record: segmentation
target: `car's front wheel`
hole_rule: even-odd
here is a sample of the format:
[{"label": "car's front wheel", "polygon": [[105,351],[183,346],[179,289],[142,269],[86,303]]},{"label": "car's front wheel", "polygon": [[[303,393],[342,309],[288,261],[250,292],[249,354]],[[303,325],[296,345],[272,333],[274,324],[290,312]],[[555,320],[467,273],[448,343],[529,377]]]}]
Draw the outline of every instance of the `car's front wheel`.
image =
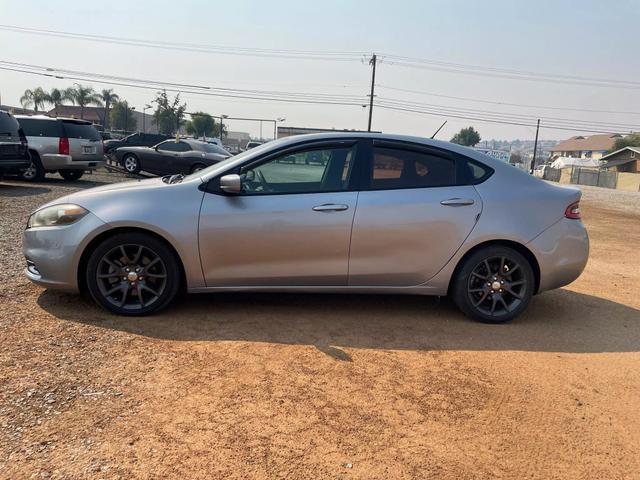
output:
[{"label": "car's front wheel", "polygon": [[153,236],[142,233],[121,233],[108,238],[96,247],[89,258],[86,271],[86,284],[92,297],[98,304],[119,315],[146,315],[157,311],[167,306],[175,297],[179,290],[181,278],[179,264],[175,255],[165,243]]},{"label": "car's front wheel", "polygon": [[85,173],[81,170],[60,170],[59,173],[64,180],[70,181],[74,181],[79,180],[83,175]]},{"label": "car's front wheel", "polygon": [[513,319],[525,310],[534,292],[535,284],[533,271],[529,262],[524,256],[514,249],[509,247],[496,245],[483,248],[475,252],[467,258],[458,270],[453,283],[453,298],[458,307],[468,316],[479,321],[487,323],[503,323]]},{"label": "car's front wheel", "polygon": [[140,172],[141,168],[140,162],[136,155],[132,154],[125,154],[122,160],[123,166],[128,173],[136,173]]}]

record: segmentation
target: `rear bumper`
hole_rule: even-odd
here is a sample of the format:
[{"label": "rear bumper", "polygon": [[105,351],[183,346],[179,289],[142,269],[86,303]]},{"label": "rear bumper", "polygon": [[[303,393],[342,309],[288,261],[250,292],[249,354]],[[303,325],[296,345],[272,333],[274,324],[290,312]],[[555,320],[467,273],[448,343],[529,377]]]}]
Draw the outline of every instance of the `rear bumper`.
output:
[{"label": "rear bumper", "polygon": [[572,282],[578,278],[583,271],[588,260],[589,250],[589,240],[587,232],[581,221],[563,218],[525,245],[536,255],[540,269],[540,279],[539,292],[559,288]]},{"label": "rear bumper", "polygon": [[91,160],[73,160],[73,157],[69,155],[51,154],[45,154],[41,156],[42,163],[45,170],[90,170],[98,168],[106,164],[104,157],[99,157],[99,159]]},{"label": "rear bumper", "polygon": [[57,227],[41,227],[26,229],[23,234],[23,252],[28,265],[24,272],[31,281],[47,288],[72,292],[78,292],[77,271],[81,256],[87,245],[94,237],[109,227],[91,212],[79,221],[69,226]]}]

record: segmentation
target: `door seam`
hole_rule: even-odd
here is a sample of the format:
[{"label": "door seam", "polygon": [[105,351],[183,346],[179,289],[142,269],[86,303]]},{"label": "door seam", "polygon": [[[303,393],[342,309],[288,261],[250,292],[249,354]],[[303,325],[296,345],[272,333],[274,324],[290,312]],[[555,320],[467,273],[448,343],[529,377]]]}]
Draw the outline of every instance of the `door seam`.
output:
[{"label": "door seam", "polygon": [[359,196],[360,192],[358,190],[355,203],[354,211],[351,224],[349,243],[348,251],[347,266],[347,277],[346,286],[350,286],[350,273],[351,251],[351,247],[353,234],[353,230],[357,211]]}]

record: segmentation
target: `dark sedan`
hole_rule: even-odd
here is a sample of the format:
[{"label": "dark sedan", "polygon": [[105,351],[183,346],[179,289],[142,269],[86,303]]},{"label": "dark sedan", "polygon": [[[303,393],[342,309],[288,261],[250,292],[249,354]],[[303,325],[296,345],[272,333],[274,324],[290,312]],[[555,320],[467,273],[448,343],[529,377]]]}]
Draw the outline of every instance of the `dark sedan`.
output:
[{"label": "dark sedan", "polygon": [[114,152],[118,161],[129,173],[137,173],[143,170],[149,173],[160,175],[175,174],[189,174],[219,162],[231,156],[229,152],[215,145],[192,139],[183,139],[177,140],[173,139],[164,141],[152,147],[120,147]]},{"label": "dark sedan", "polygon": [[104,150],[107,155],[112,154],[118,147],[140,146],[151,147],[165,140],[176,138],[169,135],[137,132],[121,139],[105,139],[104,144]]}]

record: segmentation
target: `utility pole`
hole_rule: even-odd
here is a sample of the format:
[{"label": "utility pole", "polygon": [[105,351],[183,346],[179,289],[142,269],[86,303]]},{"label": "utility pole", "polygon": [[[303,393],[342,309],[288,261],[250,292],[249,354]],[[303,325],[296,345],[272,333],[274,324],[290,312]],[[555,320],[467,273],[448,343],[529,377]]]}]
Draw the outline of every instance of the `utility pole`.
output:
[{"label": "utility pole", "polygon": [[538,119],[537,122],[536,132],[534,145],[534,149],[533,156],[530,167],[530,174],[534,174],[533,173],[535,167],[535,163],[537,151],[538,135],[539,133],[540,119]]},{"label": "utility pole", "polygon": [[372,119],[373,107],[375,80],[377,57],[375,53],[374,53],[369,63],[372,65],[371,91],[370,92],[369,114],[368,123],[368,130],[370,133],[371,129]]}]

